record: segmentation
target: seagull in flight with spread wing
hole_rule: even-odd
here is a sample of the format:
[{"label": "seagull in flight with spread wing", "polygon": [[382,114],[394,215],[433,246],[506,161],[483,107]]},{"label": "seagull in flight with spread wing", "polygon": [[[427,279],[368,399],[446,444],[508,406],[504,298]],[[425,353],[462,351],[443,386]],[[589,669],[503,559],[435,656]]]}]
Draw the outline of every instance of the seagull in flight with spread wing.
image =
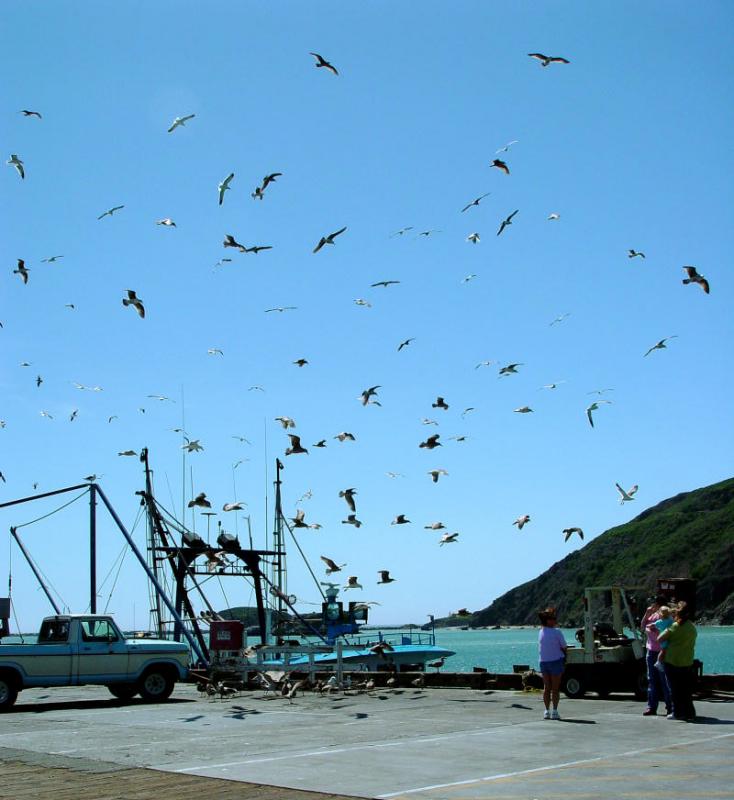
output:
[{"label": "seagull in flight with spread wing", "polygon": [[28,284],[29,273],[29,269],[25,265],[25,261],[22,259],[17,259],[17,268],[13,270],[13,274],[18,274],[24,284]]},{"label": "seagull in flight with spread wing", "polygon": [[26,178],[25,177],[23,161],[15,154],[11,154],[11,157],[5,163],[13,167],[14,167],[22,179]]},{"label": "seagull in flight with spread wing", "polygon": [[568,64],[571,62],[563,57],[551,56],[547,56],[541,53],[529,53],[528,56],[534,58],[540,62],[542,67],[546,67],[552,63],[557,63]]},{"label": "seagull in flight with spread wing", "polygon": [[224,179],[218,184],[218,201],[220,206],[222,205],[224,197],[225,192],[230,189],[230,184],[234,177],[234,173],[232,172]]},{"label": "seagull in flight with spread wing", "polygon": [[331,63],[326,60],[319,54],[314,52],[308,53],[313,56],[317,59],[316,63],[313,65],[317,68],[325,68],[331,72],[335,75],[339,74],[337,70]]},{"label": "seagull in flight with spread wing", "polygon": [[497,150],[495,154],[498,154],[502,152],[506,152],[509,151],[510,147],[516,143],[520,140],[512,140],[504,146]]},{"label": "seagull in flight with spread wing", "polygon": [[399,284],[401,282],[398,280],[382,280],[371,284],[371,288],[380,287],[387,287],[391,285]]},{"label": "seagull in flight with spread wing", "polygon": [[398,352],[415,340],[415,336],[407,339],[400,343],[397,349]]},{"label": "seagull in flight with spread wing", "polygon": [[18,113],[22,113],[25,117],[29,117],[34,116],[38,118],[38,119],[42,119],[42,115],[38,112],[33,110],[23,109]]},{"label": "seagull in flight with spread wing", "polygon": [[168,131],[169,134],[173,132],[177,127],[181,126],[185,126],[185,124],[188,120],[192,119],[197,115],[191,114],[181,117],[176,117],[169,128]]},{"label": "seagull in flight with spread wing", "polygon": [[710,288],[708,280],[703,276],[698,273],[695,266],[684,266],[683,268],[686,272],[688,276],[687,278],[682,280],[682,284],[698,283],[706,294],[710,294]]},{"label": "seagull in flight with spread wing", "polygon": [[590,406],[587,407],[586,412],[589,423],[593,428],[594,426],[592,412],[599,409],[599,403],[611,404],[613,401],[605,400],[594,401]]},{"label": "seagull in flight with spread wing", "polygon": [[657,343],[647,350],[644,356],[648,355],[655,350],[662,349],[667,349],[667,345],[665,343],[669,340],[673,338],[677,338],[677,335],[671,335],[673,336],[666,337],[657,342]]},{"label": "seagull in flight with spread wing", "polygon": [[578,527],[571,527],[562,530],[565,535],[564,541],[566,542],[570,539],[573,534],[577,534],[582,541],[584,538],[584,533],[582,529]]},{"label": "seagull in flight with spread wing", "polygon": [[463,208],[461,209],[461,213],[466,211],[473,206],[478,206],[483,199],[492,193],[488,192],[476,198],[470,202]]},{"label": "seagull in flight with spread wing", "polygon": [[502,221],[499,229],[496,235],[499,236],[507,226],[511,225],[513,217],[518,213],[519,209],[513,212],[507,217]]},{"label": "seagull in flight with spread wing", "polygon": [[100,220],[107,216],[112,216],[116,212],[124,208],[124,205],[120,205],[111,208],[103,212],[101,215],[97,217],[97,220]]},{"label": "seagull in flight with spread wing", "polygon": [[620,495],[620,504],[634,500],[634,496],[637,492],[639,488],[638,484],[633,485],[630,489],[626,491],[621,487],[619,483],[614,483]]},{"label": "seagull in flight with spread wing", "polygon": [[313,249],[313,253],[317,253],[324,245],[328,244],[335,245],[334,239],[341,234],[347,230],[347,226],[346,226],[326,236],[322,236],[319,241],[315,248]]},{"label": "seagull in flight with spread wing", "polygon": [[497,168],[501,171],[507,175],[511,174],[509,168],[506,162],[500,159],[495,158],[491,164],[490,163],[490,168]]},{"label": "seagull in flight with spread wing", "polygon": [[138,298],[134,290],[127,289],[127,298],[123,298],[121,303],[125,306],[133,306],[138,314],[141,318],[145,318],[145,310],[142,299]]}]

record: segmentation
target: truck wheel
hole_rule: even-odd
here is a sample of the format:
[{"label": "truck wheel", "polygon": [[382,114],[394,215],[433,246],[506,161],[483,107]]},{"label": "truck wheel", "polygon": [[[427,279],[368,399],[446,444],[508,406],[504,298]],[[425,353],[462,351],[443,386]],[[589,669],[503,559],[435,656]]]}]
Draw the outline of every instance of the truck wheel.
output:
[{"label": "truck wheel", "polygon": [[562,689],[566,696],[573,699],[582,697],[584,695],[586,688],[582,679],[576,675],[571,675],[565,679]]},{"label": "truck wheel", "polygon": [[113,685],[108,685],[108,689],[113,696],[121,700],[130,700],[137,694],[139,690],[137,686],[130,684],[117,684]]},{"label": "truck wheel", "polygon": [[6,675],[0,675],[0,712],[4,712],[10,709],[14,704],[18,695],[18,690],[13,682]]},{"label": "truck wheel", "polygon": [[143,677],[137,689],[142,698],[145,702],[160,702],[167,699],[171,695],[175,682],[169,670],[158,668],[151,668]]},{"label": "truck wheel", "polygon": [[648,689],[648,683],[646,671],[641,671],[637,673],[635,682],[634,691],[635,699],[641,701],[647,699]]}]

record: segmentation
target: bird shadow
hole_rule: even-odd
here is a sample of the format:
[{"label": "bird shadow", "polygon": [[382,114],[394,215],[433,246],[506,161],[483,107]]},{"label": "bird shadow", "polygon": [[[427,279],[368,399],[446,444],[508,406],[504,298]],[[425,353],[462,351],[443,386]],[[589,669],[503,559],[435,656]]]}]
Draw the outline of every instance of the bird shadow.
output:
[{"label": "bird shadow", "polygon": [[361,712],[357,712],[349,716],[353,716],[356,719],[364,719],[368,718],[369,714]]},{"label": "bird shadow", "polygon": [[[105,699],[103,700],[90,700],[27,704],[16,704],[13,708],[13,715],[25,713],[40,713],[52,711],[124,708],[147,705],[143,700],[129,700]],[[166,701],[167,705],[195,703],[196,699],[180,698],[170,698]]]},{"label": "bird shadow", "polygon": [[239,706],[232,706],[230,710],[225,715],[228,719],[243,720],[248,716],[261,714],[263,712],[253,709],[249,709]]},{"label": "bird shadow", "polygon": [[508,706],[509,708],[513,708],[532,711],[533,710],[531,707],[517,703],[513,703]]},{"label": "bird shadow", "polygon": [[193,722],[200,719],[204,718],[204,714],[203,716],[202,714],[191,717],[185,718],[181,718],[181,721],[186,722]]},{"label": "bird shadow", "polygon": [[596,724],[596,720],[573,719],[564,718],[560,721],[572,724]]}]

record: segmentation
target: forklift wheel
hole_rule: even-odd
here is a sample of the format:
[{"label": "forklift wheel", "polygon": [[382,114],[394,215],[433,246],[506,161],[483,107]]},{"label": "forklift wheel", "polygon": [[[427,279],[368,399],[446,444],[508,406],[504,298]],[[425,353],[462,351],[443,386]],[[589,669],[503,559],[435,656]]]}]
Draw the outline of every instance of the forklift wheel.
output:
[{"label": "forklift wheel", "polygon": [[573,699],[582,697],[587,689],[583,681],[578,675],[572,675],[567,677],[562,688],[563,691],[566,696]]}]

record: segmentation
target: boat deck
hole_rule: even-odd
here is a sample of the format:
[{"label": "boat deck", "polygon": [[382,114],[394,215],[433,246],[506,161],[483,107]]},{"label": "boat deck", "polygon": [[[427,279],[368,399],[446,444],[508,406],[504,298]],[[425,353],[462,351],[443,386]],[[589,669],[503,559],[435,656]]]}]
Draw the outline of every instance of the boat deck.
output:
[{"label": "boat deck", "polygon": [[85,800],[151,798],[166,800],[249,798],[299,800],[352,797],[438,800],[595,798],[730,798],[734,775],[734,701],[725,695],[696,702],[699,718],[695,723],[668,721],[663,716],[642,718],[643,704],[625,698],[561,700],[562,721],[542,721],[542,700],[538,692],[405,687],[379,688],[369,693],[299,694],[292,700],[259,690],[223,700],[200,696],[193,685],[177,686],[171,701],[158,705],[113,700],[105,688],[87,687],[24,691],[12,712],[0,716],[0,798],[43,798]]}]

